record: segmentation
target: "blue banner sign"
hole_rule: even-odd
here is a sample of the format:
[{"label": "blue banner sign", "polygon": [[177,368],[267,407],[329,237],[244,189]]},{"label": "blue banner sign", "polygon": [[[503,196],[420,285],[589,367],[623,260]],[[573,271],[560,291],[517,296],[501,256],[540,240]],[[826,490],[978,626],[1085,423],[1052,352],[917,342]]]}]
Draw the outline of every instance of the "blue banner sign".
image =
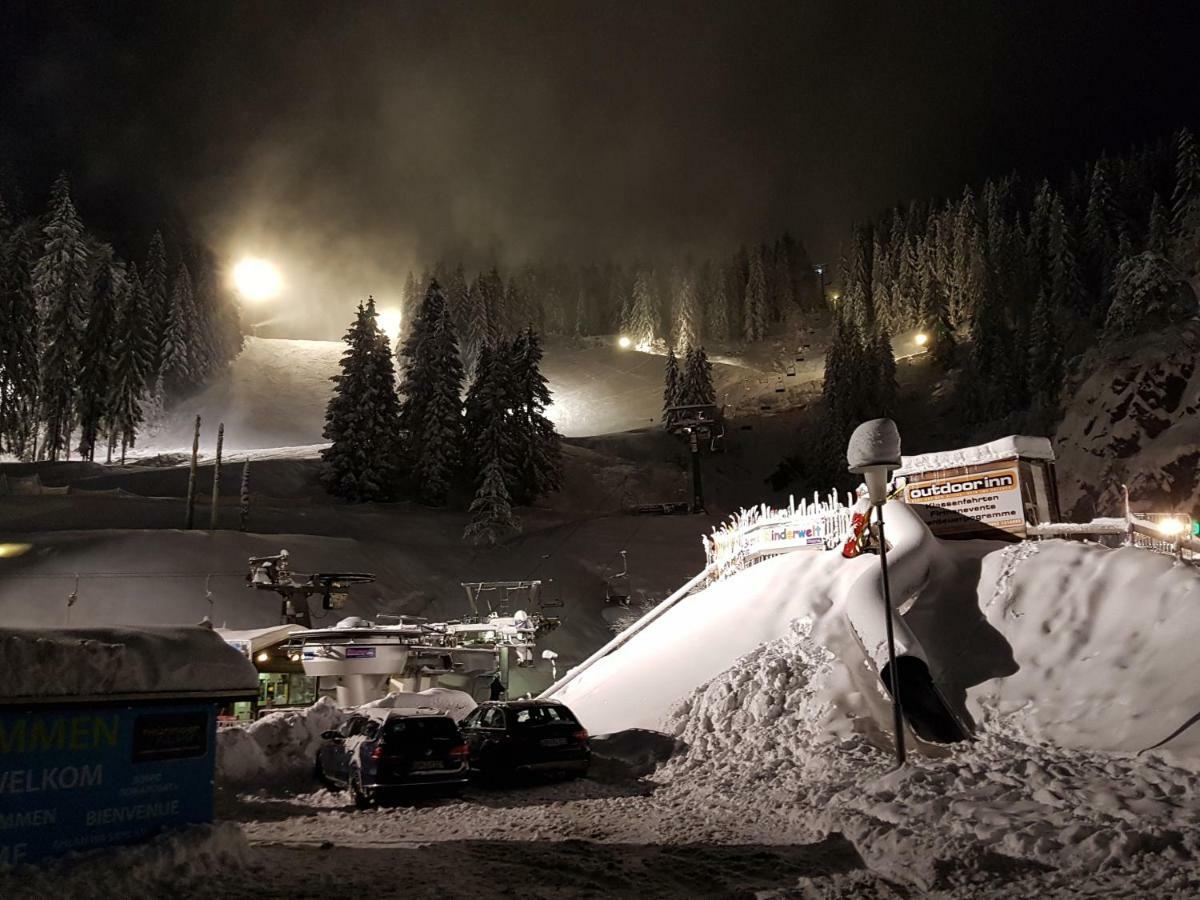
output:
[{"label": "blue banner sign", "polygon": [[0,865],[34,862],[76,850],[83,850],[144,839],[164,828],[212,821],[215,748],[215,706],[209,702],[171,705],[36,707],[0,709]]}]

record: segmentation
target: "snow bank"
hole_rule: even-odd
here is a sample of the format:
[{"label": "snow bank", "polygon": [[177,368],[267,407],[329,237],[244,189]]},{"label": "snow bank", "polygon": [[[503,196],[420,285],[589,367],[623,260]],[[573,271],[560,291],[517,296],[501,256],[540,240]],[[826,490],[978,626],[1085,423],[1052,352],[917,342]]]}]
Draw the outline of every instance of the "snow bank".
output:
[{"label": "snow bank", "polygon": [[[662,731],[664,719],[692,691],[764,643],[786,634],[793,620],[811,617],[825,642],[854,675],[846,692],[865,692],[876,702],[881,721],[887,721],[887,700],[875,672],[886,655],[885,635],[878,558],[870,555],[846,560],[839,551],[791,553],[752,567],[680,601],[626,641],[613,641],[620,649],[603,656],[546,694],[567,704],[591,732],[601,734],[636,728]],[[888,536],[893,548],[889,558],[893,603],[900,604],[926,583],[939,543],[910,508],[894,501],[885,507]],[[900,651],[926,658],[917,640],[900,619],[895,633]]]},{"label": "snow bank", "polygon": [[[1200,572],[1165,555],[1132,548],[1113,550],[1089,543],[1054,540],[1016,544],[939,540],[901,503],[886,506],[892,599],[905,612],[896,626],[899,651],[925,660],[950,709],[968,726],[1002,721],[1008,733],[1069,748],[1133,752],[1160,747],[1200,761],[1200,727],[1192,723],[1200,708],[1200,685],[1190,674],[1200,667]],[[572,708],[591,732],[601,734],[635,728],[664,731],[671,711],[696,689],[763,644],[787,634],[794,620],[811,619],[812,639],[835,658],[836,688],[826,700],[840,712],[829,721],[834,733],[873,733],[881,747],[890,745],[890,702],[877,674],[886,658],[879,563],[874,555],[847,560],[835,552],[790,554],[761,564],[682,600],[608,655],[602,655],[551,694]]]},{"label": "snow bank", "polygon": [[23,866],[10,869],[0,868],[0,895],[10,900],[41,900],[48,897],[106,900],[113,897],[183,896],[206,880],[248,866],[250,861],[249,846],[239,826],[232,823],[221,823],[211,826],[193,826],[165,833],[152,841],[120,848],[110,848],[71,855],[44,867]]},{"label": "snow bank", "polygon": [[126,627],[43,629],[35,628],[0,628],[0,697],[8,701],[25,698],[45,699],[142,693],[241,692],[257,690],[258,676],[251,662],[232,648],[207,625],[184,627]]},{"label": "snow bank", "polygon": [[[1195,855],[1200,848],[1200,787],[1194,774],[1159,758],[1074,750],[1031,742],[1011,733],[1002,719],[984,723],[976,741],[945,750],[937,759],[913,757],[905,768],[895,771],[892,758],[859,735],[835,738],[827,722],[839,714],[831,698],[841,693],[840,663],[814,640],[811,621],[795,622],[788,634],[761,647],[699,689],[667,719],[666,726],[686,747],[655,774],[665,803],[717,812],[748,803],[788,821],[780,840],[814,841],[833,831],[846,835],[872,870],[890,881],[924,890],[966,887],[953,896],[973,896],[982,872],[1001,864],[1006,881],[1017,873],[1055,870],[1052,885],[1070,886],[1074,878],[1100,868],[1140,864],[1142,853],[1162,853],[1167,861]],[[1139,881],[1131,877],[1126,883],[1137,893]]]},{"label": "snow bank", "polygon": [[[339,727],[349,714],[329,698],[324,696],[311,706],[303,709],[273,712],[248,725],[227,727],[217,733],[216,779],[219,786],[229,788],[276,786],[301,784],[311,779],[322,733]],[[477,704],[466,692],[442,688],[432,688],[418,693],[397,692],[367,704],[363,708],[397,708],[432,707],[446,711],[456,722],[465,717]]]}]

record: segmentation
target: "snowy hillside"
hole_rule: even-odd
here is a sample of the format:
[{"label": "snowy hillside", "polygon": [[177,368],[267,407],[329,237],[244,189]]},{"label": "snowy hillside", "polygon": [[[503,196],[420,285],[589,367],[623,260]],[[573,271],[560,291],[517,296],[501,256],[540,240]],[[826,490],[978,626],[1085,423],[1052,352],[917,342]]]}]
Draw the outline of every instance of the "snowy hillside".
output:
[{"label": "snowy hillside", "polygon": [[[190,450],[195,415],[203,417],[203,451],[211,453],[217,422],[225,422],[225,448],[230,453],[267,448],[300,448],[306,456],[316,454],[312,445],[321,444],[326,406],[344,346],[340,341],[249,338],[228,372],[194,396],[179,402],[160,425],[139,439],[135,456]],[[663,357],[618,348],[604,341],[577,347],[561,341],[550,341],[542,367],[555,397],[548,414],[564,436],[590,436],[646,427],[662,420]],[[755,370],[719,363],[714,366],[714,380],[720,393],[744,382],[756,383],[761,374]]]},{"label": "snowy hillside", "polygon": [[1120,484],[1128,484],[1135,509],[1158,511],[1192,510],[1200,506],[1200,482],[1197,478],[1197,464],[1200,459],[1200,373],[1195,361],[1200,344],[1200,326],[1194,320],[1179,329],[1146,336],[1122,346],[1098,348],[1082,363],[1083,381],[1072,394],[1055,439],[1058,477],[1064,514],[1077,519],[1121,512]]}]

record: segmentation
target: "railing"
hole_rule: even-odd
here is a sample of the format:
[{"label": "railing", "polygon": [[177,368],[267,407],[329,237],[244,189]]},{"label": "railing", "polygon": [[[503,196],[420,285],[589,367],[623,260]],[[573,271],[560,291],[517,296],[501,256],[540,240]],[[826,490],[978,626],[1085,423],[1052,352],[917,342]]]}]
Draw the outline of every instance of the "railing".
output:
[{"label": "railing", "polygon": [[832,548],[848,534],[851,528],[853,497],[847,496],[848,504],[842,504],[833,491],[824,499],[815,493],[811,502],[802,498],[798,505],[792,496],[786,509],[775,509],[765,504],[741,511],[713,530],[711,535],[701,536],[706,556],[706,573],[710,581],[726,578],[764,559],[781,553],[803,549],[823,550]]},{"label": "railing", "polygon": [[1151,513],[1147,514],[1131,514],[1126,518],[1101,518],[1085,523],[1050,523],[1026,526],[1029,537],[1091,537],[1108,546],[1131,546],[1173,556],[1178,559],[1193,562],[1200,560],[1200,542],[1191,536],[1189,529],[1190,521],[1172,514]]}]

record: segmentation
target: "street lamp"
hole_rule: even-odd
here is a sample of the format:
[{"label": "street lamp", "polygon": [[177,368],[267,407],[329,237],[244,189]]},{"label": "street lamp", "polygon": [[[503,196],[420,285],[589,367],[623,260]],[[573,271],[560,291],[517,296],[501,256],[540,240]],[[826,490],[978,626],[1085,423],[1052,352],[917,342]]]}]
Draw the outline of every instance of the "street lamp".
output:
[{"label": "street lamp", "polygon": [[889,687],[892,698],[896,756],[898,765],[905,763],[904,724],[899,692],[899,682],[896,661],[893,616],[887,566],[883,508],[887,500],[887,484],[890,473],[901,466],[900,438],[896,424],[888,418],[867,421],[859,425],[851,435],[847,450],[849,472],[864,475],[870,502],[875,508],[879,531],[879,541],[889,666]]}]

